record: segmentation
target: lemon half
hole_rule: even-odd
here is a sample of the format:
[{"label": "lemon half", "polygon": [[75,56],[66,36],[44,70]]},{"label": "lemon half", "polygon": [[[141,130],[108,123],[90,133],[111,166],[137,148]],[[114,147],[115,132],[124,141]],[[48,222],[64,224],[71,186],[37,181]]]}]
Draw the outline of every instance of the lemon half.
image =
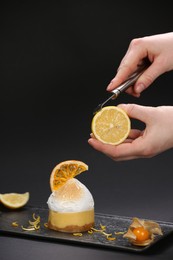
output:
[{"label": "lemon half", "polygon": [[103,108],[100,111],[95,114],[92,120],[91,127],[92,133],[94,134],[95,138],[104,143],[108,144],[117,145],[123,142],[128,136],[131,128],[131,124],[130,119],[126,112],[122,109],[116,106],[107,106]]}]

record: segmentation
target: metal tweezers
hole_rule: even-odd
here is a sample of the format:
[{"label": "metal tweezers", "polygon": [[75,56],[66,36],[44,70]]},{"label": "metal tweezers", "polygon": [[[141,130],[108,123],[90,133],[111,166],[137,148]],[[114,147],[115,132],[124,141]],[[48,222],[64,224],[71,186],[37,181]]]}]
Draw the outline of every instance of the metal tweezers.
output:
[{"label": "metal tweezers", "polygon": [[129,87],[134,85],[134,84],[137,80],[142,74],[150,64],[148,60],[144,60],[144,62],[140,65],[138,67],[136,71],[124,82],[118,87],[112,91],[113,95],[112,95],[107,99],[103,102],[97,106],[98,107],[94,110],[93,114],[95,114],[100,110],[101,110],[104,105],[110,100],[112,99],[113,100],[115,99],[123,92]]}]

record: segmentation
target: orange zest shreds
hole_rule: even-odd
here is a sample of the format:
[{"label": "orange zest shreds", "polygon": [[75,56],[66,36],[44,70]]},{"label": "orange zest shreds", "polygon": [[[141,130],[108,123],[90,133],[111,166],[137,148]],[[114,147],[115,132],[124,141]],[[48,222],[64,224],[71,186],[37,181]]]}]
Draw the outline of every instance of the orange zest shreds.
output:
[{"label": "orange zest shreds", "polygon": [[44,227],[47,228],[48,228],[48,223],[44,223]]},{"label": "orange zest shreds", "polygon": [[27,231],[35,231],[35,228],[30,226],[29,227],[25,227],[21,226],[22,230]]},{"label": "orange zest shreds", "polygon": [[29,219],[29,224],[35,226],[37,226],[40,222],[40,216],[36,217],[35,214],[36,213],[33,213],[33,217],[34,221],[30,221]]},{"label": "orange zest shreds", "polygon": [[[106,228],[107,227],[100,224],[101,229],[97,229],[92,227],[90,231],[91,232],[92,230],[92,232],[96,232],[100,233],[105,236],[107,240],[112,241],[116,240],[116,237],[112,237],[112,233],[107,233],[105,232]],[[93,233],[90,233],[90,235],[91,234]],[[89,233],[89,231],[87,232]]]},{"label": "orange zest shreds", "polygon": [[35,230],[39,230],[40,229],[40,225],[36,225],[34,226]]},{"label": "orange zest shreds", "polygon": [[80,237],[84,234],[80,233],[73,233],[73,236],[80,236]]},{"label": "orange zest shreds", "polygon": [[118,232],[114,232],[115,235],[123,235],[127,232],[126,231],[122,232],[124,231],[120,232],[122,231]]},{"label": "orange zest shreds", "polygon": [[17,221],[13,222],[10,224],[14,227],[18,227],[19,225],[17,222]]},{"label": "orange zest shreds", "polygon": [[102,232],[106,230],[106,226],[105,226],[101,224],[100,225],[101,229],[97,229],[92,227],[91,230],[95,231],[96,232]]},{"label": "orange zest shreds", "polygon": [[112,241],[116,239],[115,237],[112,237],[112,233],[109,233],[109,234],[103,231],[102,234],[106,236],[106,239]]},{"label": "orange zest shreds", "polygon": [[34,221],[29,220],[28,223],[29,221],[29,225],[26,227],[21,226],[22,230],[26,231],[30,231],[39,230],[40,228],[40,223],[41,221],[40,216],[37,216],[37,218],[34,212],[32,216]]},{"label": "orange zest shreds", "polygon": [[102,234],[103,230],[101,229],[97,229],[92,227],[91,230],[95,231],[96,232],[101,232]]},{"label": "orange zest shreds", "polygon": [[106,226],[101,224],[100,225],[100,226],[102,230],[106,230]]},{"label": "orange zest shreds", "polygon": [[107,237],[112,236],[112,233],[109,233],[109,234],[103,231],[103,232],[101,233]]},{"label": "orange zest shreds", "polygon": [[116,238],[114,237],[107,237],[107,240],[112,241],[116,240]]},{"label": "orange zest shreds", "polygon": [[37,220],[38,218],[38,216],[37,218],[34,212],[32,215],[32,216],[34,220]]}]

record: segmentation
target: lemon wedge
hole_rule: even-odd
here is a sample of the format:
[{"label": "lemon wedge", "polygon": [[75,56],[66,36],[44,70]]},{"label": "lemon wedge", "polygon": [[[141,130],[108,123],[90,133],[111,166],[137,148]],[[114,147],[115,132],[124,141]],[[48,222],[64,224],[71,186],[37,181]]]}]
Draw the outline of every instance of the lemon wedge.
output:
[{"label": "lemon wedge", "polygon": [[26,205],[29,200],[30,195],[29,192],[25,192],[27,193],[10,193],[0,194],[0,202],[6,207],[12,209],[17,209],[23,207],[25,205]]}]

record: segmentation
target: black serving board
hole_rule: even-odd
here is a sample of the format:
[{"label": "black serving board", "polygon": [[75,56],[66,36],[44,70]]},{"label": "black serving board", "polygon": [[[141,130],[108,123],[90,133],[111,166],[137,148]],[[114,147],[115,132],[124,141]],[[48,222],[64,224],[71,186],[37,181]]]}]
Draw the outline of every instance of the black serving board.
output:
[{"label": "black serving board", "polygon": [[[132,245],[127,239],[123,238],[123,235],[118,235],[114,235],[114,231],[115,232],[123,232],[127,230],[132,221],[132,218],[128,217],[95,213],[95,228],[100,229],[100,224],[106,226],[106,233],[111,233],[115,236],[116,236],[116,240],[111,241],[107,240],[103,234],[96,232],[90,234],[85,231],[81,237],[75,236],[72,234],[60,232],[48,229],[44,225],[44,223],[47,223],[48,215],[48,209],[44,208],[29,207],[25,207],[19,210],[8,210],[1,207],[0,210],[0,234],[4,234],[36,239],[43,239],[49,241],[69,243],[69,244],[73,243],[80,244],[88,246],[94,246],[114,249],[118,249],[138,252],[142,252],[158,242],[164,238],[168,235],[173,232],[173,223],[170,223],[161,221],[157,221],[161,228],[164,236],[157,236],[152,244],[144,247],[136,246]],[[37,216],[39,215],[41,219],[41,226],[39,230],[33,231],[26,231],[22,230],[21,226],[27,227],[29,223],[27,221],[32,220],[33,212]],[[19,225],[18,227],[13,227],[11,222],[14,222],[17,221]]]}]

